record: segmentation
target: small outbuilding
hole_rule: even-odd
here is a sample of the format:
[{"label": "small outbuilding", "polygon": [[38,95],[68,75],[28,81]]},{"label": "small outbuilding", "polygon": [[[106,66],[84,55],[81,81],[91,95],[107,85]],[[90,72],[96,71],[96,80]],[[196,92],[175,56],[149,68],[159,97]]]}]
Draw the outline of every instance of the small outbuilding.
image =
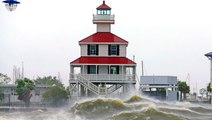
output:
[{"label": "small outbuilding", "polygon": [[141,76],[140,79],[140,89],[139,89],[142,94],[155,98],[160,100],[173,101],[177,101],[177,94],[178,90],[177,83],[177,77],[175,76]]}]

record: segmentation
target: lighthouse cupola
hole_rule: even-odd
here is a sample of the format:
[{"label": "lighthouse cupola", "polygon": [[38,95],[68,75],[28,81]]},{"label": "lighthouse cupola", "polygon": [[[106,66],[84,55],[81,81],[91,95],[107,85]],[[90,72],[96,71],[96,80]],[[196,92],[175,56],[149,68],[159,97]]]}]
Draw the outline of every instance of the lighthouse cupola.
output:
[{"label": "lighthouse cupola", "polygon": [[93,15],[93,24],[97,24],[97,32],[110,32],[111,30],[111,24],[114,24],[115,23],[114,16],[115,15],[111,15],[111,8],[107,5],[106,4],[104,0],[103,2],[100,6],[96,8],[97,10],[97,14],[95,15]]}]

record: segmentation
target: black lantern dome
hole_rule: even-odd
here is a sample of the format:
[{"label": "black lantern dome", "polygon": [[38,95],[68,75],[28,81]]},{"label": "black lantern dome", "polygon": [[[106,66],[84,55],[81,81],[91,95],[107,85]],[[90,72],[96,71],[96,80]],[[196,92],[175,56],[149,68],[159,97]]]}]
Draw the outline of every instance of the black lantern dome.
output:
[{"label": "black lantern dome", "polygon": [[13,11],[16,9],[18,3],[19,4],[21,3],[16,0],[6,0],[2,2],[5,3],[5,7],[8,9],[6,10]]}]

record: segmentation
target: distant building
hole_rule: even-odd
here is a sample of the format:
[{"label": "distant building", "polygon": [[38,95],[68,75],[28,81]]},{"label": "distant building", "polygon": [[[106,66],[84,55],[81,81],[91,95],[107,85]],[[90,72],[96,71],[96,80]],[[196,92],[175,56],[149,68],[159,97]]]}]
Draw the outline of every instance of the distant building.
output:
[{"label": "distant building", "polygon": [[173,101],[177,101],[177,94],[178,90],[177,83],[177,77],[175,76],[141,76],[140,79],[140,91],[144,94],[151,97],[161,100]]},{"label": "distant building", "polygon": [[[0,91],[4,94],[4,98],[1,102],[0,100],[0,106],[1,104],[12,105],[16,105],[22,103],[22,101],[18,100],[18,94],[16,92],[16,85],[14,84],[0,84]],[[31,103],[36,103],[40,104],[42,101],[42,95],[49,87],[50,86],[39,85],[38,84],[32,92],[31,91],[32,96],[30,100]]]},{"label": "distant building", "polygon": [[130,86],[134,86],[136,82],[136,63],[126,57],[126,49],[128,45],[127,41],[112,33],[111,32],[111,24],[115,24],[114,15],[111,15],[111,8],[103,2],[100,6],[96,8],[97,10],[96,15],[93,15],[93,24],[97,24],[97,32],[79,41],[79,43],[81,50],[81,56],[70,63],[70,93],[72,97],[77,96],[75,97],[98,95],[108,95],[113,93],[118,90],[119,90],[123,93],[129,92]]}]

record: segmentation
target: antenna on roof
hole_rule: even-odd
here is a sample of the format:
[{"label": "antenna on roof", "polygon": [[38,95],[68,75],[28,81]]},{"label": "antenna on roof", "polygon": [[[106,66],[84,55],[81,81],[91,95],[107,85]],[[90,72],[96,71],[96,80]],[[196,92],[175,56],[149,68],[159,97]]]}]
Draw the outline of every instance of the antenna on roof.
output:
[{"label": "antenna on roof", "polygon": [[135,55],[133,55],[133,61],[135,61]]}]

